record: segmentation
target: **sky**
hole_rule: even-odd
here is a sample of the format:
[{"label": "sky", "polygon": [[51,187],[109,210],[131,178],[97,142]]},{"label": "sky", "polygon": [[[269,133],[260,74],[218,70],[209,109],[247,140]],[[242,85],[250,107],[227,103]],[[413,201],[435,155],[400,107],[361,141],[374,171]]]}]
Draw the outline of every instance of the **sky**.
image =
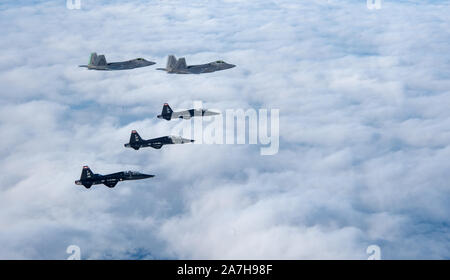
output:
[{"label": "sky", "polygon": [[[54,1],[1,1],[0,6],[0,147],[0,259],[66,259],[68,245],[79,245],[82,259],[368,259],[367,246],[378,245],[383,259],[450,259],[450,1],[383,1],[379,9],[368,9],[365,0],[182,1],[174,0],[142,1],[105,1],[81,0],[81,9],[68,9],[64,0]],[[170,134],[181,120],[167,121],[155,118],[166,101],[174,108],[191,108],[194,101],[202,101],[205,107],[219,109],[279,109],[279,152],[273,155],[262,156],[258,145],[221,145],[193,144],[164,146],[161,150],[143,149],[137,151],[123,148],[134,128],[146,139]],[[89,165],[94,172],[105,174],[123,170],[134,170],[157,175],[152,179],[120,183],[113,189],[100,185],[88,189],[75,185],[83,165]],[[170,75],[154,69],[164,66],[168,54],[186,57],[188,65],[220,60],[237,65],[234,69],[203,75]],[[77,66],[88,62],[90,53],[95,51],[113,62],[140,57],[158,63],[153,66],[126,71],[91,71]]]}]

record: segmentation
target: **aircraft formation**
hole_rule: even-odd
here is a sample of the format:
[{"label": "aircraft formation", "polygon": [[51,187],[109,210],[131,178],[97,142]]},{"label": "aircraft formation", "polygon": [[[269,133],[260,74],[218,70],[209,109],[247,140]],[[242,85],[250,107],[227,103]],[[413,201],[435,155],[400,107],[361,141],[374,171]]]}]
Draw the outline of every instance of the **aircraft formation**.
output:
[{"label": "aircraft formation", "polygon": [[[75,181],[75,185],[82,185],[88,189],[93,185],[103,184],[110,188],[114,188],[118,182],[130,180],[140,180],[154,177],[155,175],[144,174],[136,171],[122,171],[106,175],[96,174],[87,166],[83,166],[80,179]],[[227,63],[221,60],[204,64],[187,66],[185,58],[176,59],[175,55],[169,55],[168,58],[166,68],[156,68],[171,74],[198,74],[209,73],[233,68],[235,65]],[[79,67],[84,67],[90,70],[112,71],[117,70],[126,70],[150,66],[157,63],[150,61],[143,58],[138,58],[121,62],[112,62],[108,63],[104,55],[97,55],[97,53],[92,53],[88,65],[79,65]],[[154,138],[146,140],[142,139],[136,130],[132,130],[129,141],[124,147],[133,149],[137,151],[141,148],[150,147],[156,149],[161,149],[163,145],[192,143],[194,140],[171,135]],[[161,114],[156,117],[169,121],[173,119],[189,119],[193,117],[198,117],[218,115],[220,113],[205,109],[192,109],[180,111],[173,111],[169,105],[165,102]]]},{"label": "aircraft formation", "polygon": [[[233,68],[235,65],[227,63],[221,60],[204,64],[187,66],[185,58],[176,59],[175,55],[169,55],[167,61],[166,68],[157,68],[157,70],[162,70],[172,74],[196,74],[209,73]],[[145,60],[143,57],[121,62],[112,62],[108,63],[106,60],[105,55],[98,55],[95,52],[90,55],[89,65],[79,65],[79,67],[83,67],[92,70],[101,70],[105,71],[120,70],[126,70],[150,66],[156,64],[155,62]]]}]

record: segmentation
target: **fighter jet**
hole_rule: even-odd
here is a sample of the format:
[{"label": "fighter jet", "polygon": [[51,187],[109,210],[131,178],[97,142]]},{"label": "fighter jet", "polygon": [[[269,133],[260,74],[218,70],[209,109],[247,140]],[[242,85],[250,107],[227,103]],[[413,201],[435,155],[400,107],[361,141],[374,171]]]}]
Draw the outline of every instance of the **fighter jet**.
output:
[{"label": "fighter jet", "polygon": [[130,180],[137,180],[149,178],[156,176],[154,175],[148,175],[133,171],[124,171],[110,174],[106,175],[96,174],[92,172],[88,166],[83,166],[83,167],[80,179],[75,181],[75,185],[82,185],[88,189],[93,185],[99,184],[103,184],[110,188],[114,188],[119,181]]},{"label": "fighter jet", "polygon": [[172,144],[181,144],[194,142],[194,140],[188,139],[183,138],[178,136],[166,136],[147,140],[143,140],[139,135],[135,129],[131,133],[130,139],[129,143],[123,145],[126,146],[124,147],[131,148],[138,150],[144,147],[151,147],[155,149],[160,149],[163,145]]},{"label": "fighter jet", "polygon": [[155,64],[155,62],[148,61],[142,58],[139,58],[127,61],[119,62],[115,62],[107,63],[106,59],[104,55],[97,55],[95,52],[91,54],[90,60],[88,65],[79,65],[79,67],[85,67],[91,70],[125,70],[143,67],[149,66]]},{"label": "fighter jet", "polygon": [[169,55],[168,58],[166,68],[157,68],[157,70],[162,70],[168,73],[185,74],[197,74],[208,73],[223,70],[229,69],[235,67],[235,65],[226,63],[224,61],[220,60],[212,62],[206,64],[196,65],[187,66],[185,58],[179,58],[178,61],[174,55]]},{"label": "fighter jet", "polygon": [[161,115],[158,115],[157,118],[169,120],[178,118],[185,119],[190,119],[191,117],[200,116],[208,116],[217,115],[221,113],[213,112],[208,110],[200,109],[193,109],[175,112],[174,112],[168,104],[169,103],[164,103]]}]

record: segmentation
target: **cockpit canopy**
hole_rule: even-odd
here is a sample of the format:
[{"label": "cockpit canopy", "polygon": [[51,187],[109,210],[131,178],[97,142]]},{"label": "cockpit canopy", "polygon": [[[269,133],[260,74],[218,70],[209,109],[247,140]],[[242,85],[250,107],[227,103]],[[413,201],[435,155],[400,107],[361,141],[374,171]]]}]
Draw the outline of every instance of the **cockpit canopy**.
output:
[{"label": "cockpit canopy", "polygon": [[221,64],[225,63],[225,62],[221,60],[217,60],[219,61],[216,61],[216,63]]},{"label": "cockpit canopy", "polygon": [[129,176],[136,175],[141,175],[141,173],[136,171],[125,171],[125,173],[124,171],[125,175]]}]

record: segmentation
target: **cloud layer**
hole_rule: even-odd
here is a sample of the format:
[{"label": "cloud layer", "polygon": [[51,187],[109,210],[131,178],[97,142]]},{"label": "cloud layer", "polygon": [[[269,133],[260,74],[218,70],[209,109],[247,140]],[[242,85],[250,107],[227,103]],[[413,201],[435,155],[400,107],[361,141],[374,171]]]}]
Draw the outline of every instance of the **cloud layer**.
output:
[{"label": "cloud layer", "polygon": [[[366,247],[374,243],[381,247],[383,258],[450,259],[450,174],[450,66],[450,1],[383,1],[381,10],[368,10],[365,1],[254,1],[94,1],[82,0],[82,10],[68,10],[64,1],[11,1],[0,4],[1,47],[0,60],[0,131],[1,135],[0,182],[0,259],[64,259],[66,247],[72,244],[80,245],[82,257],[91,259],[147,258],[246,259],[366,259]],[[176,123],[155,119],[165,101],[175,108],[190,108],[194,100],[202,100],[207,108],[280,108],[280,150],[277,155],[262,157],[255,145],[172,145],[159,150],[146,149],[137,151],[122,148],[132,129],[137,129],[145,139],[169,134]],[[119,72],[96,72],[76,67],[86,63],[92,51],[105,54],[110,62],[142,57],[164,66],[168,53],[186,57],[188,64],[198,64],[221,59],[239,66],[231,70],[204,75],[168,75],[151,67]],[[150,180],[122,183],[112,190],[102,186],[88,190],[74,185],[84,163],[100,174],[130,169],[158,175]]]}]

